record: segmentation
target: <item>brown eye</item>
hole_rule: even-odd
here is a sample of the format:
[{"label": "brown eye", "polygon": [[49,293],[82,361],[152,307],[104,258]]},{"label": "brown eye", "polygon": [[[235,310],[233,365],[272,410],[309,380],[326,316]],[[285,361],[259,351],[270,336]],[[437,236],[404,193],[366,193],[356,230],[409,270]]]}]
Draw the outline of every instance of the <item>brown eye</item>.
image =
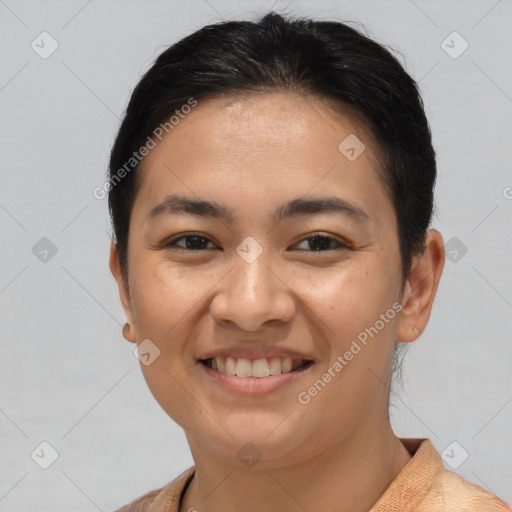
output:
[{"label": "brown eye", "polygon": [[[163,244],[163,247],[171,249],[185,250],[190,251],[196,251],[203,250],[207,249],[206,245],[212,242],[208,239],[202,236],[194,234],[189,235],[182,235],[168,241]],[[185,241],[184,245],[178,245],[178,242],[182,240]]]},{"label": "brown eye", "polygon": [[[349,248],[349,245],[334,238],[329,236],[321,235],[314,235],[316,236],[304,238],[300,243],[308,242],[306,249],[299,249],[302,250],[306,250],[314,252],[322,252],[339,249],[344,249]],[[330,247],[334,243],[335,247]]]}]

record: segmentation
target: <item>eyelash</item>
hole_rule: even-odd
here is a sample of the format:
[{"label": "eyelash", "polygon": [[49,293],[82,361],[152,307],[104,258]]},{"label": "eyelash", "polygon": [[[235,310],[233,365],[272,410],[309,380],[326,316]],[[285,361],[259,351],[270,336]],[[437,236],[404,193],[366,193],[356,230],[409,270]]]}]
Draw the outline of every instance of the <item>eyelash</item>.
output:
[{"label": "eyelash", "polygon": [[[198,252],[207,250],[209,249],[192,249],[176,246],[176,242],[183,239],[192,238],[199,238],[211,243],[213,242],[200,234],[191,233],[187,235],[179,235],[166,241],[161,244],[161,248],[172,249],[181,252]],[[318,233],[311,236],[306,237],[297,242],[300,243],[308,240],[317,239],[324,239],[337,243],[338,247],[333,249],[321,250],[309,250],[299,249],[299,251],[306,252],[320,253],[321,252],[329,252],[334,250],[351,249],[350,244],[341,241],[333,237]]]}]

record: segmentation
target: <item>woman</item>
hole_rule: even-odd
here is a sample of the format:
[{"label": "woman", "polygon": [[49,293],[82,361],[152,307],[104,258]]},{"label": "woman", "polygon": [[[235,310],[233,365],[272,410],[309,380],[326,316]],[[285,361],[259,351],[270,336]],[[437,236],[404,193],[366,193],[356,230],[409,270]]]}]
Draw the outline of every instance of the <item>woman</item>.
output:
[{"label": "woman", "polygon": [[429,127],[415,82],[386,49],[342,23],[286,19],[272,12],[257,22],[228,22],[205,27],[164,51],[135,88],[110,157],[109,204],[114,230],[110,261],[127,319],[123,337],[136,344],[144,376],[159,405],[185,430],[195,464],[168,485],[134,500],[120,511],[337,511],[512,511],[504,501],[446,469],[429,439],[398,439],[389,422],[388,403],[397,342],[413,342],[426,327],[444,264],[443,240],[439,232],[430,228],[436,165]]}]

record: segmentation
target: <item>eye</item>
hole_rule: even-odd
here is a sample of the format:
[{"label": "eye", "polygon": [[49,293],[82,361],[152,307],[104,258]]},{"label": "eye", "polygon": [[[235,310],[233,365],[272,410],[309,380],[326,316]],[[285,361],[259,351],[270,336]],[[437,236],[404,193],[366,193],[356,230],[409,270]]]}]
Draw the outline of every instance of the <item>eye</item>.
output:
[{"label": "eye", "polygon": [[[198,234],[190,234],[188,235],[182,235],[171,239],[163,243],[162,245],[164,248],[175,249],[185,251],[193,251],[206,250],[208,247],[203,247],[209,243],[213,244],[209,239]],[[181,245],[178,245],[178,241],[182,241],[180,240],[185,240],[185,246]]]},{"label": "eye", "polygon": [[[308,246],[307,250],[314,252],[325,252],[329,250],[344,249],[351,248],[348,244],[341,241],[337,239],[332,237],[319,234],[315,234],[314,236],[303,239],[300,243],[308,242]],[[332,242],[337,245],[334,248],[330,247]]]}]

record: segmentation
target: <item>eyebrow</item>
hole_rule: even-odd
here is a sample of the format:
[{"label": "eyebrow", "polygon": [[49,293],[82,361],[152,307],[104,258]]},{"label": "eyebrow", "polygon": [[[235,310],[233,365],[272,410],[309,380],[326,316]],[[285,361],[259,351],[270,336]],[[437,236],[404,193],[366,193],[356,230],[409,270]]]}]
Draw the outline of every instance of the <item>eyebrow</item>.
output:
[{"label": "eyebrow", "polygon": [[[310,199],[298,198],[289,201],[277,208],[272,214],[272,218],[276,222],[289,218],[304,215],[311,215],[321,213],[333,213],[346,215],[356,220],[365,221],[371,219],[365,211],[348,201],[335,196],[328,196]],[[147,217],[148,221],[167,215],[191,214],[201,216],[208,216],[220,219],[226,223],[232,223],[234,216],[234,211],[214,201],[192,198],[177,194],[166,196],[159,204],[152,208]]]}]

